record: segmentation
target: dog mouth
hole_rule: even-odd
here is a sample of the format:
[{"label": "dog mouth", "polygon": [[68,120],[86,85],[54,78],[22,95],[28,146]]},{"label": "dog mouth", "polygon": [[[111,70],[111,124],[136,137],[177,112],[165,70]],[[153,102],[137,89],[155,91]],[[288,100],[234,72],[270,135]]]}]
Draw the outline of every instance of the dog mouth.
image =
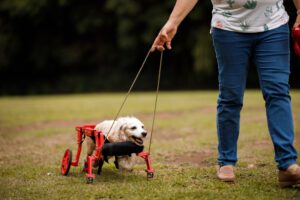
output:
[{"label": "dog mouth", "polygon": [[133,141],[138,145],[143,145],[143,140],[141,138],[134,136],[132,136]]}]

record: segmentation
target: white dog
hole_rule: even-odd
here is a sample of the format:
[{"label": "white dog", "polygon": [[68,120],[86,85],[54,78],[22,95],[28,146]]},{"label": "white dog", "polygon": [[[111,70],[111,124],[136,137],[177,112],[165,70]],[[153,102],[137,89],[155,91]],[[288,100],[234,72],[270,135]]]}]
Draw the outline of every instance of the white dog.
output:
[{"label": "white dog", "polygon": [[[95,130],[101,131],[110,143],[119,142],[130,141],[140,146],[142,146],[145,138],[147,134],[147,132],[144,127],[144,125],[141,121],[134,117],[119,117],[114,123],[114,120],[106,120],[96,125]],[[132,171],[134,164],[134,156],[118,156],[116,161],[118,166],[120,170]],[[91,156],[95,149],[95,144],[93,140],[89,137],[87,137],[87,156]],[[113,123],[113,127],[111,127],[112,125]]]}]

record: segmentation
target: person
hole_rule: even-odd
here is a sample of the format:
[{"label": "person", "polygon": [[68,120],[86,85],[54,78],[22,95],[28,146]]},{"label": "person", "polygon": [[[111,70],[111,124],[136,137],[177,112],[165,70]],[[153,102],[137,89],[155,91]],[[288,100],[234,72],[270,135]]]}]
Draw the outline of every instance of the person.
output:
[{"label": "person", "polygon": [[[285,10],[282,0],[270,0],[266,1],[248,0],[212,0],[213,10],[212,9],[211,31],[212,39],[218,65],[219,94],[217,104],[217,120],[218,146],[218,162],[219,166],[217,172],[218,179],[231,182],[235,180],[234,167],[237,161],[237,143],[239,134],[240,118],[240,114],[243,104],[243,97],[246,83],[247,69],[249,63],[249,59],[253,59],[257,69],[261,88],[265,102],[268,126],[274,147],[275,157],[279,171],[278,176],[280,186],[290,186],[300,183],[300,168],[297,164],[297,152],[293,145],[294,139],[294,132],[289,89],[290,60],[289,43],[289,28],[287,24],[289,17]],[[180,24],[197,3],[197,0],[177,0],[170,17],[162,28],[152,44],[151,51],[159,50],[172,49],[171,42],[175,35]],[[297,17],[293,27],[300,27],[300,0],[293,0],[297,11]]]}]

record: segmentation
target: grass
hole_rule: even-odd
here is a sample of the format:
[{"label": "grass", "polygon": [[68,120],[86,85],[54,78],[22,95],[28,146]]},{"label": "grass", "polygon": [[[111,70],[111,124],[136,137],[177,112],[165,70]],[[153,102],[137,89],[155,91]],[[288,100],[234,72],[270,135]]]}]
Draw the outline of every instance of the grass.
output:
[{"label": "grass", "polygon": [[[0,199],[170,199],[295,199],[300,198],[300,187],[282,189],[278,187],[276,165],[274,161],[273,147],[268,133],[264,108],[264,104],[260,91],[246,91],[244,106],[241,116],[241,132],[239,140],[239,161],[236,169],[237,179],[236,183],[230,184],[219,182],[215,176],[215,171],[217,154],[216,149],[217,141],[215,123],[217,91],[175,92],[162,92],[159,97],[158,113],[153,136],[153,142],[151,152],[153,166],[156,170],[154,179],[147,181],[143,163],[139,161],[133,173],[124,173],[117,171],[112,163],[105,164],[101,176],[96,176],[94,184],[90,185],[85,184],[85,178],[80,168],[72,167],[68,177],[61,177],[60,172],[60,164],[63,153],[66,148],[71,147],[74,155],[77,148],[74,127],[79,124],[90,123],[96,123],[104,119],[110,119],[114,117],[125,95],[124,93],[102,94],[15,97],[0,97]],[[121,115],[134,115],[141,119],[150,130],[155,95],[151,93],[133,93],[129,98]],[[300,149],[300,90],[291,92],[296,137],[295,144],[298,150]],[[146,141],[146,150],[149,145]]]}]

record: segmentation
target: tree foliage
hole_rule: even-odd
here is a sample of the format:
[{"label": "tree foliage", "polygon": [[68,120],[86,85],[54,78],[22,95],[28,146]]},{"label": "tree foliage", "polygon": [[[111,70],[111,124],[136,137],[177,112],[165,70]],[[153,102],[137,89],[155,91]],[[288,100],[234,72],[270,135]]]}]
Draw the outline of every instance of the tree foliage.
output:
[{"label": "tree foliage", "polygon": [[[158,32],[167,19],[176,1],[146,0],[142,1],[130,0],[111,0],[107,1],[91,0],[87,1],[71,0],[1,0],[0,5],[0,75],[1,79],[0,94],[17,94],[79,92],[123,90],[128,87]],[[201,1],[182,24],[173,42],[174,50],[165,53],[162,83],[162,89],[185,89],[208,88],[217,86],[216,69],[216,63],[209,33],[209,29],[211,14],[211,1]],[[154,89],[159,57],[158,53],[154,53],[150,57],[136,89]],[[300,60],[293,59],[294,63]]]}]

